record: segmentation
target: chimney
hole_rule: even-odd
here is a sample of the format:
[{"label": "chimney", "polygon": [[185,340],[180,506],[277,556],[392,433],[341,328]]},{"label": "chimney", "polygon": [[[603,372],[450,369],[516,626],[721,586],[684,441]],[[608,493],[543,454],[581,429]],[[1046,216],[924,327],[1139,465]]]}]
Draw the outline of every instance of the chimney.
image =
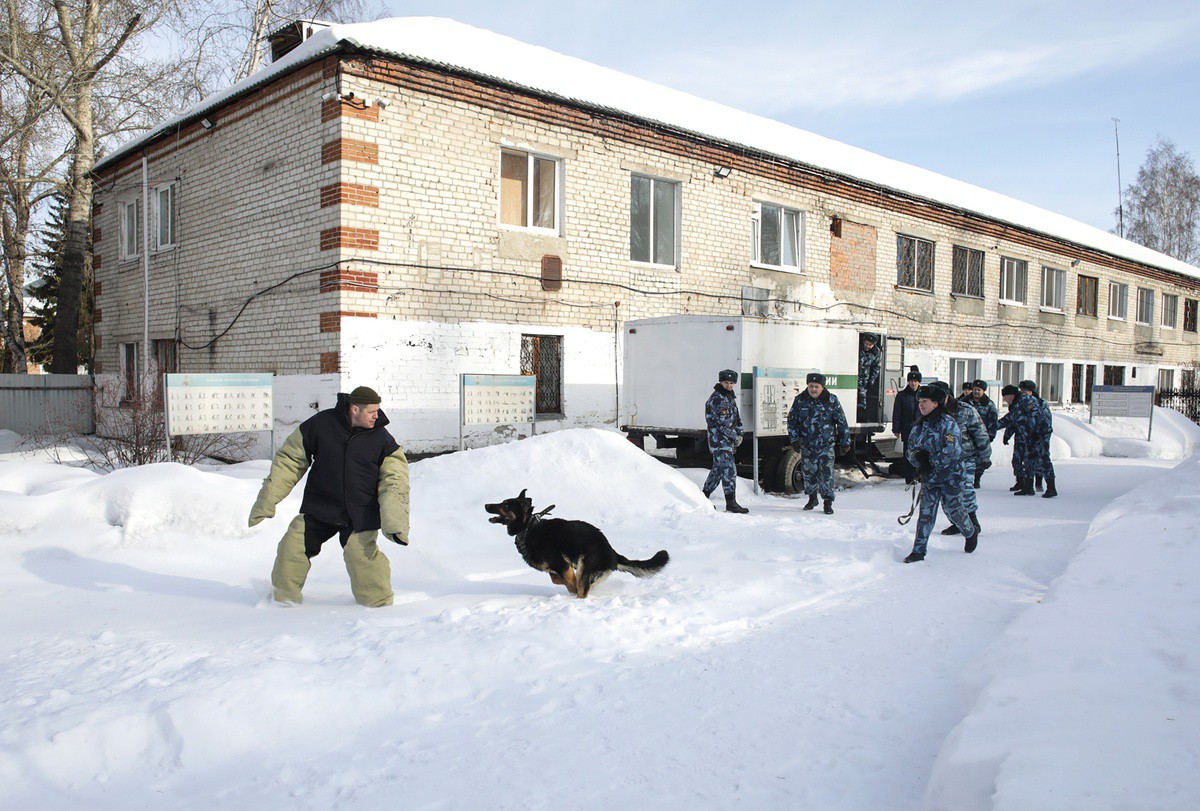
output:
[{"label": "chimney", "polygon": [[294,22],[288,23],[266,36],[270,44],[272,62],[276,62],[316,33],[330,26],[330,23],[310,20],[298,20]]}]

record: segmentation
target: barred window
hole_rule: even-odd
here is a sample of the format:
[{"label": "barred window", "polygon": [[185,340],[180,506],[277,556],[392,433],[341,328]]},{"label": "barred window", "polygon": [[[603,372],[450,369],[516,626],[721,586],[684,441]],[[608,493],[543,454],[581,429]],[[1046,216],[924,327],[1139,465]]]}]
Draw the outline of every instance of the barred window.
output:
[{"label": "barred window", "polygon": [[540,335],[522,335],[521,350],[521,373],[536,375],[536,391],[535,396],[537,415],[554,415],[563,413],[562,386],[562,336]]},{"label": "barred window", "polygon": [[897,286],[929,292],[933,290],[934,243],[929,241],[909,236],[897,235],[897,261],[898,271]]},{"label": "barred window", "polygon": [[1183,330],[1190,332],[1197,333],[1198,307],[1200,301],[1193,299],[1185,299],[1184,303]]},{"label": "barred window", "polygon": [[984,252],[960,246],[953,246],[953,261],[952,294],[962,296],[984,298]]}]

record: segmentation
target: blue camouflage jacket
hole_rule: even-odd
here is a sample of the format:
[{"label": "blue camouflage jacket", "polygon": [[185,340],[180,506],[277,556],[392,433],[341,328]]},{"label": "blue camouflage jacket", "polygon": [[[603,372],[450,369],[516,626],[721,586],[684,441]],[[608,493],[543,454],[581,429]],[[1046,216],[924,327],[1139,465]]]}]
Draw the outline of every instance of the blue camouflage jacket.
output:
[{"label": "blue camouflage jacket", "polygon": [[993,401],[985,395],[982,399],[977,401],[972,397],[962,401],[972,406],[976,411],[981,419],[988,436],[989,440],[994,440],[998,429],[997,423],[999,418],[998,411]]},{"label": "blue camouflage jacket", "polygon": [[705,411],[707,430],[707,441],[710,452],[734,450],[736,439],[741,436],[743,428],[737,403],[737,389],[727,392],[720,383],[714,385],[714,390],[706,402]]},{"label": "blue camouflage jacket", "polygon": [[963,473],[961,432],[955,418],[943,412],[932,419],[921,417],[913,427],[909,437],[907,456],[913,466],[919,468],[918,451],[925,451],[929,453],[931,469],[924,477],[925,484],[961,485]]},{"label": "blue camouflage jacket", "polygon": [[879,347],[875,347],[871,350],[860,349],[859,356],[858,388],[860,392],[866,392],[874,390],[878,383],[879,379],[881,363],[881,351]]},{"label": "blue camouflage jacket", "polygon": [[816,398],[811,398],[806,390],[800,392],[794,400],[788,416],[789,442],[794,443],[799,442],[805,453],[812,454],[826,452],[836,444],[842,446],[849,444],[849,430],[845,415],[838,398],[826,389]]},{"label": "blue camouflage jacket", "polygon": [[1017,443],[1024,445],[1032,441],[1041,441],[1047,439],[1052,432],[1051,419],[1048,406],[1044,406],[1044,402],[1030,395],[1020,394],[1013,401],[1007,414],[997,422],[998,427],[1005,429],[1005,436],[1014,435]]},{"label": "blue camouflage jacket", "polygon": [[993,437],[989,437],[985,429],[983,422],[975,409],[965,401],[960,400],[954,417],[960,428],[962,436],[962,457],[964,461],[974,459],[977,463],[990,462],[991,456],[991,441]]}]

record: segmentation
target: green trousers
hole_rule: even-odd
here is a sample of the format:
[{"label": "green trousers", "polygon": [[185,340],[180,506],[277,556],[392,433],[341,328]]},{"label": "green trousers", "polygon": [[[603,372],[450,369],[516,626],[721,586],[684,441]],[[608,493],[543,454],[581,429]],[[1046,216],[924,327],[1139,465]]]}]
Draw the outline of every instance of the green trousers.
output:
[{"label": "green trousers", "polygon": [[[392,606],[394,595],[391,586],[389,561],[377,545],[377,529],[358,532],[344,533],[343,558],[350,578],[352,592],[357,603],[369,607]],[[279,544],[272,574],[275,601],[283,603],[302,603],[301,593],[311,566],[310,551],[315,555],[310,527],[308,550],[305,543],[306,527],[305,518],[302,514],[293,519]],[[319,551],[320,541],[314,547]]]}]

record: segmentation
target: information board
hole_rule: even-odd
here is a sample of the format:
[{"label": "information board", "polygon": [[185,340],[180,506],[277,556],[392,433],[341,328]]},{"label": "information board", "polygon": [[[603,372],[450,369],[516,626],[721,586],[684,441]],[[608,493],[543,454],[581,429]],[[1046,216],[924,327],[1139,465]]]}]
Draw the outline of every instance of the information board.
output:
[{"label": "information board", "polygon": [[1092,392],[1091,413],[1093,417],[1126,417],[1149,418],[1152,414],[1155,390],[1153,386],[1094,386]]},{"label": "information board", "polygon": [[168,435],[185,435],[269,431],[273,431],[273,409],[272,402],[273,374],[219,374],[164,374],[166,418]]},{"label": "information board", "polygon": [[755,437],[782,436],[788,435],[787,418],[793,402],[798,393],[806,388],[806,379],[808,374],[818,370],[810,369],[768,368],[755,366],[754,371],[754,399]]},{"label": "information board", "polygon": [[462,429],[466,426],[497,425],[530,423],[532,434],[536,432],[536,375],[462,374],[461,378],[460,423],[460,451],[464,446]]}]

